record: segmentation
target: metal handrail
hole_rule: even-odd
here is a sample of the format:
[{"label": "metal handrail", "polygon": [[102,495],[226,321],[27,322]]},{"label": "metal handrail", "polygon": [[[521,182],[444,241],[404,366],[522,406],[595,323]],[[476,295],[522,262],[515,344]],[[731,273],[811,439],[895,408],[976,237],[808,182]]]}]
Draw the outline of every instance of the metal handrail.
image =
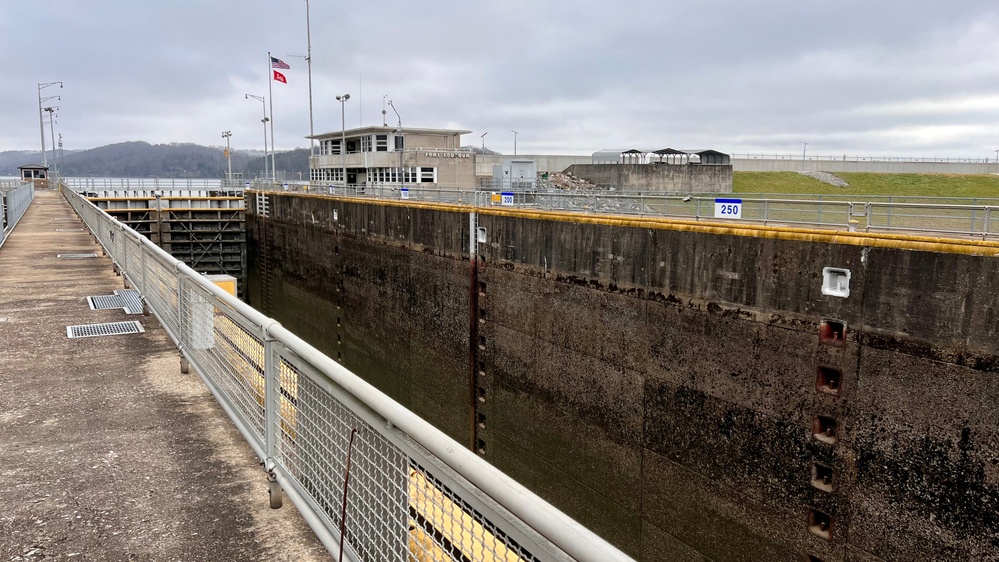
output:
[{"label": "metal handrail", "polygon": [[[806,154],[804,158],[807,161],[872,162],[902,162],[925,163],[981,163],[985,164],[996,163],[995,159],[985,158],[933,157],[876,156],[826,155],[814,155]],[[729,155],[731,159],[792,160],[802,161],[804,157],[800,154],[758,153],[733,153]]]},{"label": "metal handrail", "polygon": [[20,181],[16,183],[12,182],[8,185],[1,186],[0,193],[0,248],[4,244],[8,236],[24,215],[35,196],[34,184],[29,181]]},{"label": "metal handrail", "polygon": [[[632,559],[552,506],[265,315],[233,297],[135,231],[105,213],[71,189],[62,192],[133,286],[138,289],[154,314],[228,414],[272,475],[332,554],[339,554],[339,529],[327,506],[336,503],[327,488],[309,487],[312,479],[332,478],[328,452],[309,457],[315,443],[309,432],[341,420],[361,428],[372,445],[357,456],[380,446],[379,469],[368,477],[386,479],[385,455],[404,459],[407,477],[399,489],[388,484],[378,492],[384,496],[407,493],[412,503],[414,473],[428,481],[433,492],[419,502],[445,502],[451,509],[462,506],[460,519],[450,514],[449,533],[459,524],[475,527],[459,539],[480,540],[484,534],[494,538],[490,548],[512,552],[516,546],[519,558],[540,560],[625,561]],[[352,530],[345,551],[348,560],[364,561],[381,559],[367,542],[386,534],[410,537],[409,512],[423,504],[407,504],[403,513],[393,512],[373,498],[364,499],[376,505],[352,504],[352,509],[371,515],[370,528]],[[480,546],[462,554],[475,560],[498,560],[497,550],[483,552]],[[309,413],[315,405],[324,405],[324,412],[345,411],[340,417],[324,413],[321,418]],[[322,458],[318,467],[300,459]],[[323,444],[341,436],[323,434]],[[410,554],[393,553],[401,562]]]},{"label": "metal handrail", "polygon": [[[245,186],[264,191],[284,191],[343,196],[434,202],[473,206],[509,205],[567,212],[599,213],[731,222],[795,225],[867,230],[894,230],[978,236],[986,238],[999,236],[999,232],[991,232],[988,225],[997,224],[990,216],[999,205],[999,198],[970,198],[927,196],[860,196],[856,195],[747,193],[739,194],[684,194],[591,190],[563,191],[542,186],[538,189],[514,190],[512,202],[493,201],[502,192],[512,192],[509,188],[492,190],[428,187],[420,183],[389,183],[345,186],[334,182],[276,182],[255,180]],[[741,218],[714,217],[712,200],[717,197],[735,197],[742,200],[744,211]],[[895,216],[891,224],[869,223],[870,210]],[[904,223],[899,221],[900,213],[909,215]],[[157,190],[150,188],[136,193],[150,193]],[[938,214],[941,208],[949,209],[944,216]],[[915,220],[921,215],[926,221]],[[235,194],[243,195],[240,188]]]}]

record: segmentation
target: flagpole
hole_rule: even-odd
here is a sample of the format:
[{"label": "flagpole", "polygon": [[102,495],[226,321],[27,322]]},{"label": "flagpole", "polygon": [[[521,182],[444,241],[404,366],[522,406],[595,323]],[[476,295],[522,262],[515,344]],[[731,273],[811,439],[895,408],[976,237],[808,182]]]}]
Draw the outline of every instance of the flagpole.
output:
[{"label": "flagpole", "polygon": [[272,181],[277,184],[274,144],[274,129],[273,106],[273,87],[274,73],[271,52],[268,52],[267,56],[268,72],[269,97],[270,111],[271,146],[271,161]]},{"label": "flagpole", "polygon": [[[312,78],[311,69],[311,32],[309,8],[309,0],[306,0],[307,16],[307,54],[306,58],[308,71],[309,104],[310,118],[310,137],[315,136],[314,135],[313,108]],[[315,138],[310,138],[310,154],[310,158],[315,156]],[[310,159],[310,176],[312,163]]]}]

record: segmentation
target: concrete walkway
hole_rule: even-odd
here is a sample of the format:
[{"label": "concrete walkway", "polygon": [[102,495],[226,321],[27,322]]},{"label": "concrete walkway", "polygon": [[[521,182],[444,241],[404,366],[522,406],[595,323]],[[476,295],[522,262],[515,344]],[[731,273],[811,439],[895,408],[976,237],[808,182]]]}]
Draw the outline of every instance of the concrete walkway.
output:
[{"label": "concrete walkway", "polygon": [[[249,448],[195,374],[180,374],[178,351],[153,316],[127,316],[124,311],[90,311],[86,296],[109,295],[124,285],[60,193],[41,191],[0,252],[0,542],[0,562],[28,560],[147,560],[160,561],[326,560],[330,558],[289,501],[281,510],[268,509],[265,474]],[[139,319],[145,333],[68,340],[65,327],[70,325]],[[57,259],[57,254],[97,253],[92,259]]]}]

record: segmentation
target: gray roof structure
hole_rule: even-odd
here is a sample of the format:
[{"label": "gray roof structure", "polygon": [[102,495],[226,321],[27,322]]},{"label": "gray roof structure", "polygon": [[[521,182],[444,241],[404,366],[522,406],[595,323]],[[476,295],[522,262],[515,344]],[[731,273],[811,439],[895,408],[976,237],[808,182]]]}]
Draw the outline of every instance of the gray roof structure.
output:
[{"label": "gray roof structure", "polygon": [[677,149],[666,147],[668,148],[640,148],[618,149],[605,149],[593,153],[592,159],[595,163],[602,162],[610,162],[653,163],[657,162],[674,163],[690,163],[691,157],[697,156],[700,164],[727,165],[731,163],[730,155],[711,149]]}]

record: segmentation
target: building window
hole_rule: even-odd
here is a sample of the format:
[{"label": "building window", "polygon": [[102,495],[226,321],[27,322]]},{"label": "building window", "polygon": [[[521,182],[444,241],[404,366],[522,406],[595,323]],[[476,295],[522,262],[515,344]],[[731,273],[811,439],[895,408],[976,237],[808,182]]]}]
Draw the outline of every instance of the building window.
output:
[{"label": "building window", "polygon": [[346,141],[346,150],[347,154],[352,154],[357,152],[357,139],[350,139]]},{"label": "building window", "polygon": [[420,170],[420,183],[436,183],[436,175],[435,173],[436,169],[432,167],[421,167]]},{"label": "building window", "polygon": [[372,152],[371,145],[371,135],[366,135],[361,137],[361,152]]},{"label": "building window", "polygon": [[404,149],[405,142],[404,141],[404,137],[400,135],[396,135],[398,136],[395,136],[395,151],[400,151]]},{"label": "building window", "polygon": [[415,167],[406,167],[402,169],[402,181],[406,183],[418,183],[418,174],[421,168]]},{"label": "building window", "polygon": [[387,151],[387,135],[376,135],[376,151],[383,152]]},{"label": "building window", "polygon": [[329,140],[329,144],[330,142],[328,154],[332,155],[333,154],[340,154],[341,141],[339,139],[335,140]]}]

